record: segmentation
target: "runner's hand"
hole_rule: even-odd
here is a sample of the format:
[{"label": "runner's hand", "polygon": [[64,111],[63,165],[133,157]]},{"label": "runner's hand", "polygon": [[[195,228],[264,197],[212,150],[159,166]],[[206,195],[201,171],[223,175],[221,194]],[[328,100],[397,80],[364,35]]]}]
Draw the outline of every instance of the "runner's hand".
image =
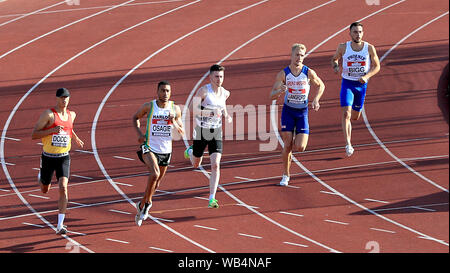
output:
[{"label": "runner's hand", "polygon": [[75,139],[76,144],[81,148],[85,147],[84,146],[84,142],[80,139],[77,137]]},{"label": "runner's hand", "polygon": [[315,99],[314,99],[312,103],[312,106],[313,110],[318,111],[320,107],[319,101]]},{"label": "runner's hand", "polygon": [[362,76],[359,80],[359,82],[364,84],[367,83],[368,80],[366,76]]}]

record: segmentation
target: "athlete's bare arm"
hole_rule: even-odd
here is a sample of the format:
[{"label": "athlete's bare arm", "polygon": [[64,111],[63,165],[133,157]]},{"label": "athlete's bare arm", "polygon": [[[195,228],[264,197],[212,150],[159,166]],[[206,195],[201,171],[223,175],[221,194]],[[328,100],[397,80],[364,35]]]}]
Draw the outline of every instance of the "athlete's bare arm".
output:
[{"label": "athlete's bare arm", "polygon": [[[78,146],[82,148],[84,147],[84,143],[78,136],[72,128],[72,135],[75,142]],[[72,124],[73,124],[76,117],[76,113],[74,111],[70,111],[72,119]]]},{"label": "athlete's bare arm", "polygon": [[185,133],[183,126],[183,124],[181,118],[181,111],[179,106],[178,105],[174,105],[176,113],[173,121],[174,126],[177,130],[179,134],[183,136]]},{"label": "athlete's bare arm", "polygon": [[380,71],[380,62],[375,48],[373,45],[369,44],[368,50],[370,55],[371,61],[371,68],[367,74],[365,76],[361,77],[359,81],[362,83],[366,83],[369,79]]},{"label": "athlete's bare arm", "polygon": [[[228,123],[231,123],[233,119],[232,118],[228,113],[227,108],[225,105],[225,109],[224,107],[223,112],[224,116]],[[230,95],[230,92],[227,90],[225,90],[226,94],[225,95],[225,100],[227,100]]]},{"label": "athlete's bare arm", "polygon": [[32,132],[31,136],[33,140],[36,139],[40,139],[48,135],[56,133],[59,133],[63,131],[63,127],[61,126],[57,126],[49,129],[43,130],[47,127],[54,122],[54,118],[53,113],[50,109],[46,109],[40,116]]},{"label": "athlete's bare arm", "polygon": [[317,75],[315,71],[311,69],[309,69],[308,73],[308,77],[313,86],[315,86],[317,89],[318,90],[316,95],[312,103],[312,106],[313,110],[318,111],[320,107],[319,101],[323,94],[325,89],[325,86],[323,82]]},{"label": "athlete's bare arm", "polygon": [[275,100],[279,98],[282,93],[286,92],[287,88],[287,87],[285,84],[285,75],[284,70],[282,70],[277,74],[276,79],[271,92],[270,94],[270,98],[271,100]]},{"label": "athlete's bare arm", "polygon": [[344,43],[340,43],[336,51],[331,60],[331,65],[335,73],[338,73],[339,71],[339,61],[345,53],[346,44]]},{"label": "athlete's bare arm", "polygon": [[138,135],[138,142],[142,144],[145,140],[145,136],[140,129],[140,119],[146,115],[147,115],[150,109],[150,103],[148,102],[142,105],[133,116],[132,121]]}]

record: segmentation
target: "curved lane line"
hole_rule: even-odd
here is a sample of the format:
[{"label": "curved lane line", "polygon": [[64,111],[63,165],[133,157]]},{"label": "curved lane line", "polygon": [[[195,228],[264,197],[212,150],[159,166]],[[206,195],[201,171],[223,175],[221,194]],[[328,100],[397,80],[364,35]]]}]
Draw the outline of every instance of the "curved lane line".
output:
[{"label": "curved lane line", "polygon": [[[346,196],[327,184],[315,175],[298,161],[295,156],[292,156],[292,160],[302,169],[315,180],[328,189],[337,195],[356,206],[380,218],[408,231],[418,234],[420,238],[422,238],[437,242],[444,245],[449,246],[447,242],[435,238],[422,233],[409,227],[397,222],[382,215],[360,204]],[[278,127],[278,123],[275,119],[275,114],[274,116],[276,100],[272,102],[271,117],[271,122],[278,140],[281,146],[283,146],[283,143],[277,129]],[[401,1],[393,4],[377,12],[363,18],[357,21],[362,21],[392,6],[400,3],[405,1]],[[333,35],[333,37],[337,35],[341,32],[347,29],[349,27],[345,27]],[[317,46],[306,55],[308,55],[312,53],[318,46]],[[326,41],[330,39],[324,40]],[[323,44],[324,42],[320,43]]]},{"label": "curved lane line", "polygon": [[[31,93],[43,82],[49,77],[64,66],[95,47],[128,31],[148,22],[178,10],[196,3],[200,2],[202,0],[197,0],[178,7],[153,17],[119,32],[106,38],[101,41],[82,51],[66,61],[50,72],[37,83],[29,90],[22,97],[11,112],[3,128],[1,137],[0,142],[0,159],[3,170],[8,181],[11,187],[16,194],[20,199],[33,213],[35,215],[51,228],[56,231],[56,228],[52,225],[33,208],[17,189],[14,182],[11,177],[7,168],[5,160],[4,147],[6,136],[9,126],[15,114],[20,106]],[[92,253],[92,251],[82,246],[65,235],[63,237],[70,241],[72,243],[81,247],[87,251]]]},{"label": "curved lane line", "polygon": [[[134,207],[136,207],[136,205],[114,182],[104,167],[98,153],[96,145],[96,128],[100,114],[106,102],[119,85],[131,74],[137,69],[156,55],[175,44],[184,39],[214,24],[223,20],[253,7],[269,1],[270,0],[264,0],[231,13],[202,26],[193,31],[186,34],[166,45],[153,53],[146,58],[127,73],[113,86],[104,98],[99,106],[92,125],[91,136],[91,143],[95,158],[103,174],[108,181],[115,190]],[[178,236],[205,250],[209,252],[213,253],[215,252],[198,243],[179,233],[173,229],[161,222],[153,216],[149,215],[151,220],[152,220]]]},{"label": "curved lane line", "polygon": [[63,26],[55,29],[51,31],[37,37],[12,49],[5,53],[1,55],[0,54],[0,59],[1,59],[14,52],[34,42],[52,34],[58,31],[83,21],[91,18],[109,11],[135,1],[136,0],[130,0],[118,5],[113,6],[109,8],[90,15],[77,20]]},{"label": "curved lane line", "polygon": [[1,27],[8,24],[19,20],[29,16],[40,12],[54,7],[65,3],[67,1],[64,1],[57,3],[44,8],[42,8],[38,10],[25,14],[22,15],[16,18],[10,20],[6,22],[0,24],[0,28]]},{"label": "curved lane line", "polygon": [[[310,238],[303,235],[281,224],[267,216],[261,213],[254,208],[248,205],[232,194],[219,184],[219,188],[229,196],[237,202],[252,212],[266,220],[298,237],[299,237],[319,246],[326,249],[331,252],[340,252],[323,244]],[[275,26],[270,28],[254,37],[235,49],[219,61],[218,64],[220,64],[230,57],[232,55],[250,43],[266,34],[271,31],[303,15],[327,5],[336,1],[333,0],[322,4],[288,19],[280,23]],[[206,72],[200,80],[199,80],[190,93],[185,103],[185,106],[189,105],[192,98],[199,86],[207,76],[210,72]],[[209,179],[209,174],[202,165],[199,168],[205,176]],[[184,107],[183,112],[183,119],[186,120],[187,107]],[[189,145],[185,136],[182,137],[186,147],[190,146]]]},{"label": "curved lane line", "polygon": [[[433,181],[415,170],[395,155],[392,153],[378,137],[372,128],[369,122],[364,108],[363,109],[362,114],[366,126],[372,136],[376,141],[385,151],[387,153],[399,163],[420,178],[427,182],[443,191],[449,193],[449,190],[439,185]],[[449,14],[448,11],[430,21],[416,29],[407,35],[398,42],[383,55],[380,59],[380,63],[396,48],[407,39],[416,33],[430,24]]]}]

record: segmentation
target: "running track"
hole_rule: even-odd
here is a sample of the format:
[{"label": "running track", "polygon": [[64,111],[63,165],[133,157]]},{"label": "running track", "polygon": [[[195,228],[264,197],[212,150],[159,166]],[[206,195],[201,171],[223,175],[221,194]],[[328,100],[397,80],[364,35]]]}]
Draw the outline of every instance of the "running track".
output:
[{"label": "running track", "polygon": [[[448,74],[448,1],[431,1],[425,8],[420,0],[381,0],[379,5],[366,5],[365,1],[230,0],[220,4],[210,0],[184,1],[80,1],[80,5],[69,6],[62,1],[17,1],[0,1],[0,62],[3,69],[0,84],[1,107],[0,242],[0,252],[218,252],[281,252],[286,253],[371,252],[449,252],[449,234],[448,191],[449,169],[448,108],[442,109],[438,91],[446,65]],[[145,188],[147,171],[135,155],[136,137],[131,125],[131,116],[143,102],[153,97],[156,83],[165,78],[173,85],[172,100],[186,106],[198,86],[205,83],[204,75],[210,65],[219,62],[226,66],[225,87],[231,91],[229,106],[262,105],[266,111],[246,114],[246,119],[262,120],[271,139],[247,140],[254,131],[246,122],[244,135],[226,129],[220,188],[216,197],[222,206],[216,210],[207,209],[209,159],[205,157],[204,168],[195,171],[183,158],[186,141],[175,141],[171,166],[154,200],[150,219],[139,228],[134,225],[135,203]],[[310,52],[304,63],[315,69],[327,86],[319,112],[310,111],[311,135],[306,153],[295,154],[290,187],[275,186],[281,175],[281,146],[277,137],[281,102],[269,102],[268,95],[276,73],[289,62],[289,47],[294,42],[303,42]],[[58,191],[56,184],[47,195],[41,194],[36,184],[41,146],[29,137],[40,112],[54,104],[54,91],[62,85],[72,90],[71,109],[79,113],[74,128],[85,143],[84,149],[73,148],[68,211],[65,222],[70,230],[67,236],[55,236]],[[361,19],[365,25],[365,39],[375,45],[382,60],[382,70],[370,81],[363,119],[354,124],[353,142],[356,150],[351,158],[344,157],[339,104],[339,77],[330,70],[329,60],[339,43],[348,39],[347,25]],[[277,145],[275,150],[259,151],[262,145]],[[237,113],[234,118],[239,119],[244,113]]]}]

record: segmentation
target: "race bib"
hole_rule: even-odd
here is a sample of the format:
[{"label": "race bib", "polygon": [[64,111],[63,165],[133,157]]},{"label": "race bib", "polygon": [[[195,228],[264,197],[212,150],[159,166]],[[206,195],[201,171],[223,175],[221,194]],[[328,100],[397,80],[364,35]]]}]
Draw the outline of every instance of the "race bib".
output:
[{"label": "race bib", "polygon": [[288,103],[297,104],[304,104],[307,98],[305,89],[295,90],[297,89],[291,89],[289,88],[287,97],[287,101]]},{"label": "race bib", "polygon": [[70,136],[65,133],[64,131],[61,133],[52,135],[52,143],[51,145],[55,147],[60,147],[64,148],[68,147],[69,143],[71,140]]}]

